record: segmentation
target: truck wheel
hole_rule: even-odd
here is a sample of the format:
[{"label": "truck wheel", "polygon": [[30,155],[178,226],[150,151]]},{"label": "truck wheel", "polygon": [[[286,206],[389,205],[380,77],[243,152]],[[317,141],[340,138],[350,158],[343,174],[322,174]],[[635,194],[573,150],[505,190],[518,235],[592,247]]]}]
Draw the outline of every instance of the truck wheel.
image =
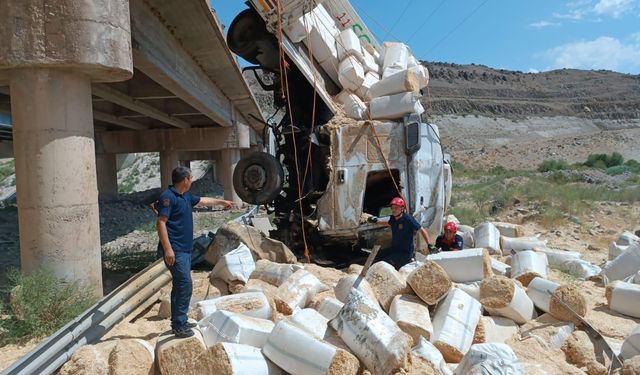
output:
[{"label": "truck wheel", "polygon": [[283,185],[284,177],[284,171],[279,161],[273,156],[263,152],[254,152],[247,157],[239,161],[234,170],[233,177],[233,184],[237,194],[243,201],[252,204],[264,204],[273,201],[280,193]]}]

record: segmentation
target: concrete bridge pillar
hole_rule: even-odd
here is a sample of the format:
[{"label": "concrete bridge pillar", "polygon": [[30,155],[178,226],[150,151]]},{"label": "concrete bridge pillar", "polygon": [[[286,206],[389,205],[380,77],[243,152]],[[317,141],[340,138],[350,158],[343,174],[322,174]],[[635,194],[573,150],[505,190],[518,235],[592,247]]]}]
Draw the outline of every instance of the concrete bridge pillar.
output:
[{"label": "concrete bridge pillar", "polygon": [[24,272],[29,272],[44,268],[52,271],[58,277],[81,284],[98,296],[102,295],[102,287],[97,185],[91,90],[91,82],[113,82],[130,78],[133,72],[131,51],[129,5],[127,0],[102,0],[98,2],[79,2],[75,0],[2,0],[0,4],[0,12],[3,16],[0,29],[0,83],[10,85],[20,236],[21,265]]},{"label": "concrete bridge pillar", "polygon": [[96,157],[97,182],[98,188],[99,194],[118,195],[117,161],[116,154],[97,154]]},{"label": "concrete bridge pillar", "polygon": [[170,185],[172,185],[172,177],[171,177],[173,169],[180,165],[178,158],[178,151],[161,151],[160,154],[160,165],[161,185],[161,189],[166,189]]},{"label": "concrete bridge pillar", "polygon": [[238,196],[233,186],[233,172],[237,164],[241,158],[241,151],[238,149],[225,149],[220,151],[220,156],[219,160],[216,160],[216,169],[220,177],[220,181],[224,188],[224,199],[234,201],[239,207],[243,204],[242,200]]}]

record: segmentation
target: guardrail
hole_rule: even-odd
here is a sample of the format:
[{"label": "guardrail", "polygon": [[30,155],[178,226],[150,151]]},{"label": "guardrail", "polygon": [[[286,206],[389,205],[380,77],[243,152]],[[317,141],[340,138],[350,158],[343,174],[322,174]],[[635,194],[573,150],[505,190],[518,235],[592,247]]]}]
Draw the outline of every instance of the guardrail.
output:
[{"label": "guardrail", "polygon": [[[161,289],[171,281],[171,275],[162,260],[158,260],[135,275],[45,340],[20,359],[3,371],[0,375],[16,375],[53,374],[65,363],[69,360],[75,351],[81,346],[94,343],[98,340],[110,329],[136,309],[142,310],[157,302]],[[258,206],[254,206],[234,220],[245,224],[249,224],[248,220],[257,213]]]}]

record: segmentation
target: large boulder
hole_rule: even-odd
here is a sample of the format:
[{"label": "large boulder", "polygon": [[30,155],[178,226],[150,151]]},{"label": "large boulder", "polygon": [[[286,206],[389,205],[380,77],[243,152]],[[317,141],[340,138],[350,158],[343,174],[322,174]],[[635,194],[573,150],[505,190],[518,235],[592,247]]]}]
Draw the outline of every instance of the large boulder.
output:
[{"label": "large boulder", "polygon": [[282,242],[269,238],[257,229],[251,226],[241,224],[234,221],[229,221],[221,226],[216,233],[214,240],[208,248],[204,259],[211,264],[216,264],[221,257],[239,246],[240,243],[244,243],[250,250],[255,260],[264,259],[279,263],[296,263],[297,259],[288,247]]}]

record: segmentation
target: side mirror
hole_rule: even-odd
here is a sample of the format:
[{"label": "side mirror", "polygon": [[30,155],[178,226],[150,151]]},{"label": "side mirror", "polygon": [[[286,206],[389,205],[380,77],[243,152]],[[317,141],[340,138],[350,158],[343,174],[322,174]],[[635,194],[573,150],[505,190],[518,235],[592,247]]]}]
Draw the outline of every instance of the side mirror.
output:
[{"label": "side mirror", "polygon": [[410,122],[405,124],[406,146],[406,151],[408,155],[414,154],[416,152],[420,149],[421,145],[420,122]]}]

